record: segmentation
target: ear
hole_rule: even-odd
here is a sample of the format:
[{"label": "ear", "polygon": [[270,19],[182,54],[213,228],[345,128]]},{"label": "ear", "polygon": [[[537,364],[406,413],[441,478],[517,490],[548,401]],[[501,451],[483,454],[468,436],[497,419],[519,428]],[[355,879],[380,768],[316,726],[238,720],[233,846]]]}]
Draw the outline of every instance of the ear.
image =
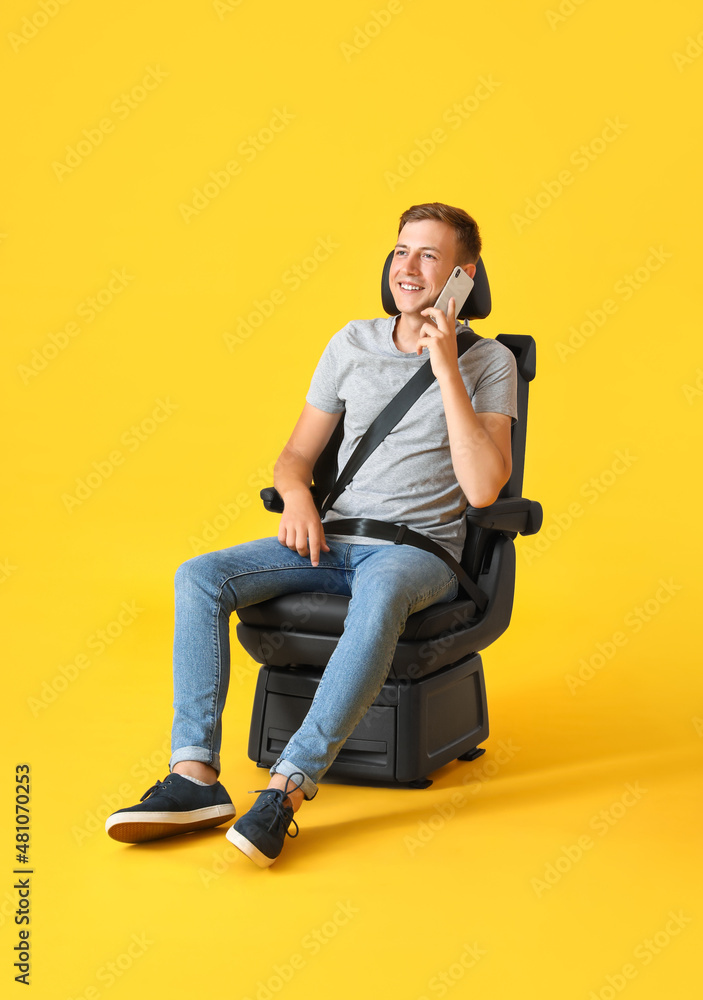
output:
[{"label": "ear", "polygon": [[470,278],[474,278],[476,271],[476,265],[472,263],[465,265],[460,265]]}]

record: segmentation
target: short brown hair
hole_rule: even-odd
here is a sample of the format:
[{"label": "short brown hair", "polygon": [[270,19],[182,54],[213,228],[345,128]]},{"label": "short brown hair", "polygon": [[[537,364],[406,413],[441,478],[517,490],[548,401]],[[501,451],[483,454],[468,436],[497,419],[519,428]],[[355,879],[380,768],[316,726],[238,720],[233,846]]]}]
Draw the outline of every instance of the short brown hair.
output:
[{"label": "short brown hair", "polygon": [[442,203],[435,202],[416,205],[411,207],[403,213],[400,219],[398,233],[401,232],[406,223],[428,219],[433,219],[447,223],[454,229],[457,242],[458,264],[463,265],[470,263],[476,264],[480,256],[482,244],[478,226],[475,220],[462,209],[450,206]]}]

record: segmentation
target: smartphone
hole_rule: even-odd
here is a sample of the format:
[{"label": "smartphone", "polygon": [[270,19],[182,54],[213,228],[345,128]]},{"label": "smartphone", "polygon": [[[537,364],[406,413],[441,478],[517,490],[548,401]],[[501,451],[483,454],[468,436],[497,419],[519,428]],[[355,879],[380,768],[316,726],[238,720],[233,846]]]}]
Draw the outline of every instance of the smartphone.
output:
[{"label": "smartphone", "polygon": [[457,316],[467,299],[475,283],[460,266],[455,266],[434,305],[442,310],[446,315],[450,298],[455,297],[455,316]]}]

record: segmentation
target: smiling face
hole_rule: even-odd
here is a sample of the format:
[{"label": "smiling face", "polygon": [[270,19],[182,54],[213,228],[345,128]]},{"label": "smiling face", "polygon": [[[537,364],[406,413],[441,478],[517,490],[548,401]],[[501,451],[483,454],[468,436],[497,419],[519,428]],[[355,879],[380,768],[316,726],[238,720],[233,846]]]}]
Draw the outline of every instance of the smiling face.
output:
[{"label": "smiling face", "polygon": [[[433,219],[408,222],[399,233],[389,274],[390,288],[400,314],[417,314],[422,310],[434,304],[457,261],[457,243],[455,231],[448,223]],[[475,272],[475,265],[468,265],[464,268],[471,277]]]}]

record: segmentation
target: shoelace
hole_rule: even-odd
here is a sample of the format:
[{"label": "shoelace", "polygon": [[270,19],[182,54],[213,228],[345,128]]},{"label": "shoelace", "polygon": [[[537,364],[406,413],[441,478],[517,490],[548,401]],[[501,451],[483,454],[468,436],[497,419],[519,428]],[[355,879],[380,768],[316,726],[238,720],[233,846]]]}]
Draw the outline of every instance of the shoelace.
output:
[{"label": "shoelace", "polygon": [[168,779],[163,779],[165,781],[157,780],[155,784],[150,787],[140,798],[140,802],[145,800],[151,793],[157,790],[160,786],[165,785]]},{"label": "shoelace", "polygon": [[[287,825],[289,821],[283,803],[289,792],[289,784],[296,774],[300,774],[301,779],[305,777],[299,772],[294,772],[294,774],[288,777],[284,789],[269,789],[251,790],[249,794],[259,794],[263,792],[273,792],[270,798],[274,808],[274,816],[267,830],[271,832],[278,821],[282,824],[284,828],[285,834],[293,838],[297,837],[299,833],[299,826],[294,818],[290,818],[290,824],[295,826],[295,834],[291,833]],[[300,783],[295,783],[291,790],[295,790],[300,787]]]}]

